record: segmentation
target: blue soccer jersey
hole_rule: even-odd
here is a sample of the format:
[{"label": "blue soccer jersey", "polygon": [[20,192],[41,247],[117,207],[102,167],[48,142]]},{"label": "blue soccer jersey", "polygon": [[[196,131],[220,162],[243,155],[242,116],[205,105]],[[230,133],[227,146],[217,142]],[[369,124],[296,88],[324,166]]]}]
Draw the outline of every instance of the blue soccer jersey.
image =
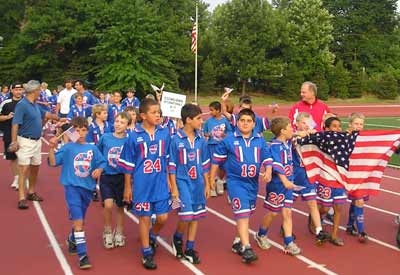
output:
[{"label": "blue soccer jersey", "polygon": [[[204,173],[208,172],[211,164],[205,139],[197,132],[193,143],[189,141],[189,139],[186,134],[182,129],[179,129],[176,135],[172,138],[170,148],[169,173],[172,174],[176,174],[176,180],[178,185],[182,184],[187,186],[190,194],[190,198],[181,198],[182,201],[188,201],[192,204],[201,204],[205,203],[204,188]],[[180,191],[180,196],[186,196],[189,194],[183,194]]]},{"label": "blue soccer jersey", "polygon": [[86,137],[86,142],[94,144],[98,144],[102,135],[106,133],[110,133],[113,130],[110,124],[106,121],[104,121],[104,126],[102,130],[98,124],[97,124],[95,120],[94,121],[90,123],[88,133]]},{"label": "blue soccer jersey", "polygon": [[[262,134],[262,133],[270,128],[270,123],[267,117],[260,118],[260,117],[256,115],[256,124],[254,130],[257,133]],[[233,127],[236,128],[237,122],[237,114],[235,114],[231,116],[231,120],[230,122]]]},{"label": "blue soccer jersey", "polygon": [[117,114],[124,111],[124,107],[121,103],[118,107],[116,104],[111,104],[113,105],[109,105],[108,110],[108,121],[112,126],[114,123],[114,121]]},{"label": "blue soccer jersey", "polygon": [[61,184],[65,186],[78,186],[90,190],[94,190],[96,186],[96,181],[91,175],[94,169],[100,168],[105,169],[106,163],[101,153],[95,145],[74,143],[71,142],[64,145],[55,153],[56,165],[54,166],[62,166],[60,180]]},{"label": "blue soccer jersey", "polygon": [[169,190],[167,180],[167,166],[168,154],[170,143],[170,135],[168,129],[159,125],[157,126],[153,135],[149,135],[140,125],[130,134],[128,139],[124,145],[119,159],[118,164],[122,173],[133,175],[133,203],[141,203],[154,202],[169,199]]},{"label": "blue soccer jersey", "polygon": [[89,107],[84,107],[82,106],[80,107],[75,104],[70,107],[70,110],[67,116],[68,119],[70,120],[75,117],[83,117],[88,118],[90,115],[91,117],[91,108]]},{"label": "blue soccer jersey", "polygon": [[244,138],[237,128],[233,133],[231,133],[224,139],[221,142],[217,147],[212,159],[212,164],[216,164],[221,165],[222,163],[227,175],[227,182],[237,182],[249,185],[249,190],[258,190],[258,179],[261,165],[266,166],[273,164],[270,151],[263,137],[259,134],[253,132],[252,136],[249,138]]},{"label": "blue soccer jersey", "polygon": [[118,138],[113,135],[113,133],[106,133],[101,137],[97,146],[107,163],[106,167],[103,171],[103,174],[108,175],[120,174],[120,172],[117,168],[119,156],[120,156],[123,146],[127,139],[127,137],[122,138]]},{"label": "blue soccer jersey", "polygon": [[278,176],[278,174],[284,175],[288,178],[289,182],[294,180],[293,167],[292,145],[289,140],[286,144],[276,139],[273,139],[270,144],[270,147],[273,161],[272,168],[273,168],[272,173],[272,179],[271,183],[282,183]]},{"label": "blue soccer jersey", "polygon": [[164,117],[163,121],[162,121],[161,125],[163,125],[163,126],[168,128],[171,136],[175,135],[177,131],[174,121],[170,118],[168,117]]},{"label": "blue soccer jersey", "polygon": [[132,99],[126,98],[122,100],[121,104],[123,105],[124,109],[129,106],[136,108],[139,108],[140,104],[140,102],[138,98],[134,96]]},{"label": "blue soccer jersey", "polygon": [[216,119],[215,117],[210,117],[210,118],[206,120],[203,126],[203,133],[209,135],[208,142],[208,144],[218,144],[231,130],[231,126],[229,122],[225,117],[221,117],[220,119]]}]

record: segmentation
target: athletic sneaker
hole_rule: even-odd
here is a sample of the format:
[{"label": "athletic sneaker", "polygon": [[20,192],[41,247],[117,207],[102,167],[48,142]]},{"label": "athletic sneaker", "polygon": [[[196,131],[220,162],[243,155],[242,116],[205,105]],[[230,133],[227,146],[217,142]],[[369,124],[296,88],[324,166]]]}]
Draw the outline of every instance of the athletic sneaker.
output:
[{"label": "athletic sneaker", "polygon": [[270,248],[271,246],[271,244],[268,239],[267,236],[263,235],[265,236],[259,236],[257,232],[255,235],[254,233],[254,238],[258,245],[261,249],[266,250]]},{"label": "athletic sneaker", "polygon": [[92,267],[92,266],[87,255],[83,255],[85,256],[80,257],[79,261],[79,265],[80,269],[88,269]]},{"label": "athletic sneaker", "polygon": [[152,269],[152,270],[157,268],[157,266],[154,261],[153,256],[152,254],[144,256],[142,258],[142,263],[144,267],[144,268],[148,269]]},{"label": "athletic sneaker", "polygon": [[11,188],[15,189],[13,190],[17,190],[19,189],[18,180],[19,177],[17,176],[15,176],[13,181],[11,185]]},{"label": "athletic sneaker", "polygon": [[346,233],[352,236],[357,236],[358,234],[358,233],[354,225],[350,225],[352,226],[346,226]]},{"label": "athletic sneaker", "polygon": [[106,249],[110,249],[114,247],[113,236],[112,232],[110,231],[103,231],[103,242],[104,246]]},{"label": "athletic sneaker", "polygon": [[242,258],[242,262],[248,264],[257,260],[258,258],[256,254],[254,252],[251,247],[247,247],[241,252]]},{"label": "athletic sneaker", "polygon": [[125,240],[126,238],[122,233],[115,230],[113,236],[114,234],[114,240],[113,238],[114,244],[114,246],[117,247],[121,247],[125,246]]},{"label": "athletic sneaker", "polygon": [[290,242],[289,244],[284,247],[284,253],[287,254],[294,255],[292,256],[299,255],[301,253],[301,249],[293,242]]},{"label": "athletic sneaker", "polygon": [[213,189],[211,189],[210,192],[210,196],[213,197],[217,197],[218,196],[216,191]]},{"label": "athletic sneaker", "polygon": [[368,240],[368,236],[366,232],[360,232],[362,233],[358,234],[358,239],[360,243],[366,243]]},{"label": "athletic sneaker", "polygon": [[149,244],[152,249],[153,253],[154,256],[156,253],[156,249],[158,246],[158,245],[155,239],[149,238]]},{"label": "athletic sneaker", "polygon": [[217,179],[216,182],[216,191],[218,195],[222,195],[224,192],[224,181],[219,179]]},{"label": "athletic sneaker", "polygon": [[77,253],[77,247],[76,242],[72,241],[69,236],[67,240],[66,241],[66,242],[68,249],[68,253],[71,255],[76,255]]},{"label": "athletic sneaker", "polygon": [[185,251],[184,255],[185,259],[189,261],[190,263],[195,264],[200,264],[200,259],[197,252],[196,251],[192,249],[189,249]]},{"label": "athletic sneaker", "polygon": [[316,235],[316,241],[317,245],[321,245],[325,242],[330,240],[330,236],[329,233],[322,230],[317,234],[319,235]]},{"label": "athletic sneaker", "polygon": [[239,238],[235,238],[235,240],[233,242],[232,247],[232,251],[233,253],[241,255],[241,249],[242,245],[240,240]]},{"label": "athletic sneaker", "polygon": [[175,238],[173,238],[172,245],[173,254],[174,254],[176,258],[180,259],[184,257],[183,250],[182,246],[183,246],[183,241]]}]

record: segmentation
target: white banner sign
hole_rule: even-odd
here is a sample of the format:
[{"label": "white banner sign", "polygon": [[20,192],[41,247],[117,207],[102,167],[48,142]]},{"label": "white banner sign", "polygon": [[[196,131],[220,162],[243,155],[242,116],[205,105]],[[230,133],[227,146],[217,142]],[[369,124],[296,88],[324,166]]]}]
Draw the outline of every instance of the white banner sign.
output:
[{"label": "white banner sign", "polygon": [[164,91],[162,95],[161,104],[162,116],[166,116],[176,118],[180,118],[181,109],[185,103],[186,101],[186,95],[183,95]]}]

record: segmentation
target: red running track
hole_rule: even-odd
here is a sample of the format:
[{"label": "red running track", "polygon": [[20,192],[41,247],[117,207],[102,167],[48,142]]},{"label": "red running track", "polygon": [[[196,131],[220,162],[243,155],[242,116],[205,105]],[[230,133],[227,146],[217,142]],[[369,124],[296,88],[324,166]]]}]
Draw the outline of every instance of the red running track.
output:
[{"label": "red running track", "polygon": [[[348,236],[341,230],[340,235],[345,241],[345,247],[336,247],[328,243],[320,247],[314,246],[314,237],[307,231],[307,219],[300,211],[308,212],[306,205],[301,202],[295,202],[293,214],[294,231],[298,237],[297,243],[303,250],[302,258],[285,255],[278,248],[274,247],[267,251],[262,251],[252,242],[260,260],[249,266],[242,264],[239,257],[230,251],[231,243],[235,234],[235,227],[228,221],[233,217],[225,196],[208,200],[209,213],[207,218],[201,221],[196,246],[203,262],[195,267],[204,274],[268,274],[325,274],[315,267],[326,267],[326,274],[397,274],[400,267],[399,251],[395,246],[395,235],[397,227],[394,223],[394,216],[371,209],[365,208],[366,231],[380,243],[370,241],[366,244],[359,244],[356,238]],[[49,224],[73,274],[144,274],[148,272],[155,274],[189,274],[194,273],[176,259],[163,247],[159,247],[156,258],[159,269],[155,271],[145,271],[141,265],[137,224],[126,217],[125,224],[125,232],[128,242],[124,248],[105,250],[102,245],[102,209],[100,203],[92,203],[87,214],[86,227],[89,254],[93,264],[93,269],[84,272],[77,268],[77,258],[67,254],[64,241],[70,229],[70,225],[64,200],[62,187],[58,182],[59,169],[47,167],[44,157],[38,180],[38,191],[45,199],[41,206]],[[28,272],[32,275],[47,274],[65,274],[44,231],[35,209],[31,206],[29,210],[23,211],[16,209],[17,193],[9,188],[12,177],[5,160],[0,160],[2,169],[3,183],[0,187],[0,197],[3,206],[0,217],[3,221],[2,236],[6,236],[1,254],[1,274],[24,274]],[[381,192],[379,196],[371,198],[369,204],[388,211],[400,212],[400,196]],[[400,170],[388,168],[385,174],[395,178],[384,178],[382,184],[383,188],[400,193]],[[177,219],[175,214],[171,214],[168,223],[162,232],[161,237],[170,243]],[[262,206],[262,198],[257,201],[258,208],[251,219],[251,229],[257,231],[259,222],[266,211]],[[282,245],[282,240],[278,233],[282,218],[277,218],[270,230],[269,236],[272,241]],[[347,217],[347,206],[341,222],[344,226]],[[265,194],[264,185],[260,184],[260,195]],[[326,226],[326,230],[330,231],[330,226]]]}]

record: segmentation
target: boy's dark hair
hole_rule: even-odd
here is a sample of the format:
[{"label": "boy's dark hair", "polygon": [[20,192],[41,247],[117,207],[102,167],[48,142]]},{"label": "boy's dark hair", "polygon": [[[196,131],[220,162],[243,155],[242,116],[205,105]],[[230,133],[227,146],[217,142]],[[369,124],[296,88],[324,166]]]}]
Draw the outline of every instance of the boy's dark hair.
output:
[{"label": "boy's dark hair", "polygon": [[85,83],[81,80],[76,80],[74,84],[74,86],[77,82],[78,83],[82,86],[83,86],[84,89],[86,89],[86,87]]},{"label": "boy's dark hair", "polygon": [[156,99],[145,98],[145,99],[141,101],[139,109],[139,113],[147,113],[150,107],[150,106],[159,105],[158,101],[154,100]]},{"label": "boy's dark hair", "polygon": [[78,128],[84,128],[88,129],[89,126],[88,123],[87,119],[85,117],[81,117],[80,116],[72,118],[71,122],[70,123],[73,127]]},{"label": "boy's dark hair", "polygon": [[271,125],[270,127],[271,131],[275,136],[276,137],[280,136],[282,130],[287,128],[286,127],[291,123],[290,120],[286,117],[276,117],[271,120]]},{"label": "boy's dark hair", "polygon": [[117,92],[121,97],[122,95],[123,94],[119,91],[113,91],[112,93],[114,96]]},{"label": "boy's dark hair", "polygon": [[214,109],[215,110],[220,112],[222,107],[221,108],[221,103],[217,101],[214,101],[210,103],[209,106],[209,107]]},{"label": "boy's dark hair", "polygon": [[184,125],[186,124],[187,117],[192,119],[198,115],[202,113],[201,109],[199,106],[192,104],[189,103],[184,105],[181,110],[181,118]]},{"label": "boy's dark hair", "polygon": [[341,120],[337,117],[329,117],[329,118],[325,120],[324,125],[324,127],[325,129],[330,127],[333,122],[336,121],[341,122]]},{"label": "boy's dark hair", "polygon": [[256,117],[254,111],[253,111],[250,109],[243,109],[238,113],[237,118],[237,120],[241,120],[239,119],[244,115],[246,115],[251,116],[251,117],[254,122],[256,121]]},{"label": "boy's dark hair", "polygon": [[126,119],[128,121],[128,125],[130,125],[132,121],[131,116],[125,111],[121,112],[120,112],[115,116],[115,120],[117,117],[121,117],[122,119]]},{"label": "boy's dark hair", "polygon": [[124,112],[135,111],[135,107],[131,106],[127,106],[124,110]]},{"label": "boy's dark hair", "polygon": [[243,103],[248,104],[252,104],[252,101],[251,96],[247,95],[242,95],[244,96],[240,96],[239,99],[239,103],[241,104]]}]

